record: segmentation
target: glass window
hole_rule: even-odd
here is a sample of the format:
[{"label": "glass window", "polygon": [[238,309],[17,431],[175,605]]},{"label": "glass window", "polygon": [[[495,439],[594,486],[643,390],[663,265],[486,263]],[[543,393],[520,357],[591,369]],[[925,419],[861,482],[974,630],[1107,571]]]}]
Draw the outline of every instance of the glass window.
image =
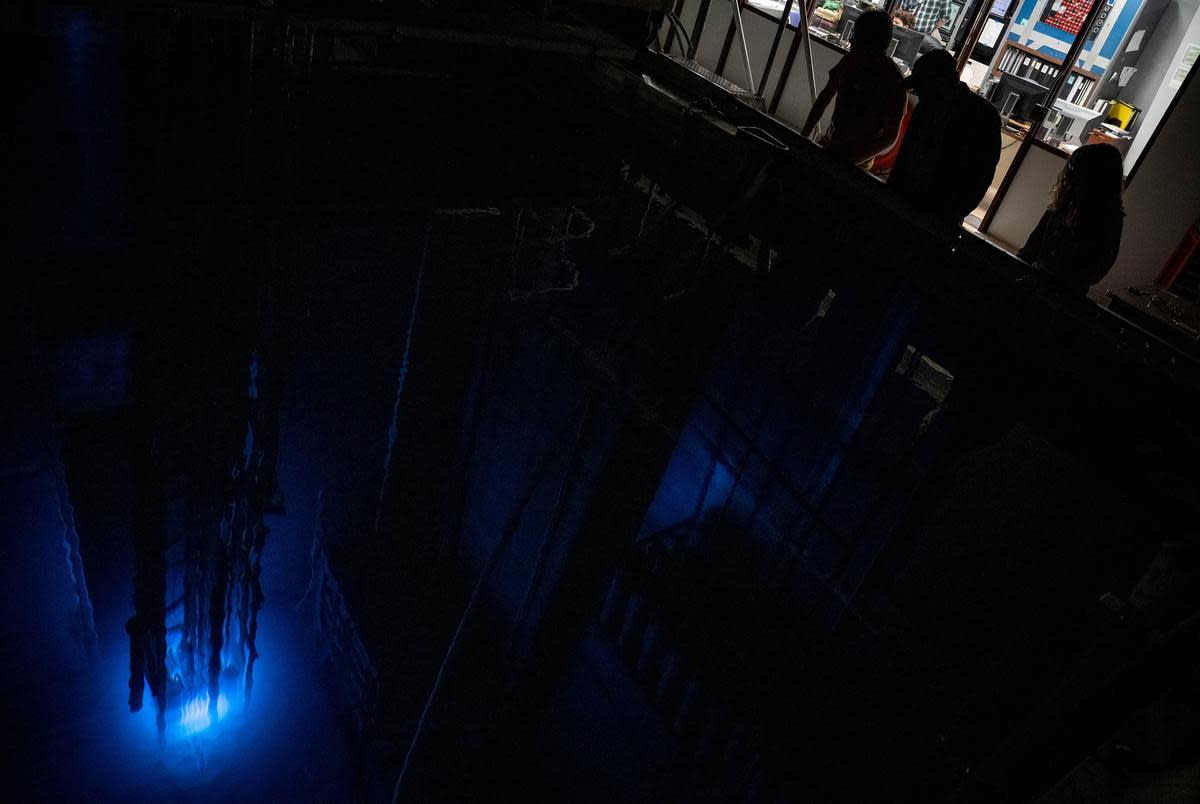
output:
[{"label": "glass window", "polygon": [[[1127,172],[1133,168],[1200,52],[1200,0],[1013,0],[1004,14],[993,4],[981,43],[973,53],[969,69],[979,92],[990,98],[1004,119],[1009,136],[1030,136],[1038,105],[1050,105],[1044,124],[1033,135],[1045,143],[1068,152],[1088,142],[1108,142],[1123,150]],[[1064,59],[1078,36],[1084,41],[1074,65],[1064,66]],[[1068,72],[1055,99],[1047,98],[1048,91],[1065,68]],[[1083,31],[1083,23],[1096,2],[1103,3],[1092,25]]]},{"label": "glass window", "polygon": [[[808,10],[809,29],[813,37],[824,41],[838,48],[848,48],[857,18],[868,10],[886,10],[892,15],[896,28],[891,47],[891,54],[901,68],[907,70],[919,55],[932,49],[943,48],[955,52],[965,37],[977,3],[982,0],[837,0],[795,0],[788,10],[788,23],[793,27],[798,27],[802,10]],[[786,0],[745,0],[746,4],[777,19],[787,6]]]},{"label": "glass window", "polygon": [[[786,0],[747,0],[746,4],[765,12],[774,18],[778,19],[787,5]],[[795,10],[803,1],[793,0],[791,11],[793,15],[799,13]]]},{"label": "glass window", "polygon": [[[847,48],[853,27],[853,20],[864,10],[872,8],[883,8],[882,0],[878,6],[864,0],[793,0],[788,12],[788,24],[795,29],[799,26],[801,13],[807,8],[809,15],[809,29],[813,37],[824,41],[838,48]],[[778,18],[787,6],[786,0],[746,0],[747,4]]]}]

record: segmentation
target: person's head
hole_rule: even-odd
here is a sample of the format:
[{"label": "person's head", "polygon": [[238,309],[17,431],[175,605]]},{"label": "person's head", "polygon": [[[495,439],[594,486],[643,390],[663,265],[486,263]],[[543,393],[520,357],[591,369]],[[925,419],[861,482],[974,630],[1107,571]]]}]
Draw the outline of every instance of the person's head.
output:
[{"label": "person's head", "polygon": [[918,96],[923,103],[931,102],[936,103],[948,99],[957,90],[959,83],[956,60],[952,54],[942,49],[936,49],[921,55],[913,65],[910,75],[904,80],[904,85]]},{"label": "person's head", "polygon": [[851,46],[852,51],[867,54],[884,54],[892,37],[892,20],[884,11],[869,11],[860,15],[854,24]]},{"label": "person's head", "polygon": [[1083,146],[1075,150],[1060,173],[1051,204],[1052,209],[1065,215],[1069,221],[1073,221],[1083,214],[1090,214],[1122,211],[1122,195],[1124,187],[1122,156],[1117,148],[1109,144],[1100,143]]}]

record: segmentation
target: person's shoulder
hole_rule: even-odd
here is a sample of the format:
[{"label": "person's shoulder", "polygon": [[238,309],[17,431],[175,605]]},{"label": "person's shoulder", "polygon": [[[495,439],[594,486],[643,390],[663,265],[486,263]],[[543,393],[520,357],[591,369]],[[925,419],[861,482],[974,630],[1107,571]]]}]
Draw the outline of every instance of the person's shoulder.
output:
[{"label": "person's shoulder", "polygon": [[904,75],[899,68],[891,58],[884,54],[871,57],[868,68],[876,79],[890,84],[894,83],[898,86],[902,84]]},{"label": "person's shoulder", "polygon": [[878,56],[878,63],[882,70],[902,81],[904,77],[903,73],[899,67],[891,57],[885,54]]},{"label": "person's shoulder", "polygon": [[960,91],[963,96],[963,101],[981,121],[985,121],[989,123],[994,123],[998,126],[1000,122],[1000,117],[992,102],[974,92],[964,83],[960,82]]},{"label": "person's shoulder", "polygon": [[1107,207],[1102,214],[1094,216],[1096,227],[1103,234],[1114,235],[1119,238],[1123,228],[1125,213],[1124,207],[1119,204],[1112,204]]},{"label": "person's shoulder", "polygon": [[960,81],[960,89],[970,100],[981,113],[985,112],[998,118],[999,115],[991,101],[973,91],[965,83]]}]

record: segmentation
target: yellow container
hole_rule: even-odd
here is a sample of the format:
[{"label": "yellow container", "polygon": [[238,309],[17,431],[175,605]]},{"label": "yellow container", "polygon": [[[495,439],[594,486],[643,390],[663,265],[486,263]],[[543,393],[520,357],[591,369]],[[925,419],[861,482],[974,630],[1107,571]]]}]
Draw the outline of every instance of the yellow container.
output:
[{"label": "yellow container", "polygon": [[1118,100],[1111,101],[1105,114],[1106,118],[1116,118],[1120,123],[1120,127],[1124,130],[1128,130],[1130,126],[1141,110],[1131,104]]}]

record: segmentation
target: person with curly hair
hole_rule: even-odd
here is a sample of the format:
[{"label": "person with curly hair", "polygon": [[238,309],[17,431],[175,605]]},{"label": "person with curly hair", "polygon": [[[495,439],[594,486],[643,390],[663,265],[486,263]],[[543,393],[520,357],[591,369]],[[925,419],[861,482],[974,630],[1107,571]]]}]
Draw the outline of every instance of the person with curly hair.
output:
[{"label": "person with curly hair", "polygon": [[1050,205],[1018,254],[1054,284],[1069,292],[1084,293],[1109,272],[1118,255],[1123,226],[1124,210],[1122,200],[1124,181],[1121,152],[1109,144],[1092,144],[1080,147],[1071,155],[1059,176]]}]

